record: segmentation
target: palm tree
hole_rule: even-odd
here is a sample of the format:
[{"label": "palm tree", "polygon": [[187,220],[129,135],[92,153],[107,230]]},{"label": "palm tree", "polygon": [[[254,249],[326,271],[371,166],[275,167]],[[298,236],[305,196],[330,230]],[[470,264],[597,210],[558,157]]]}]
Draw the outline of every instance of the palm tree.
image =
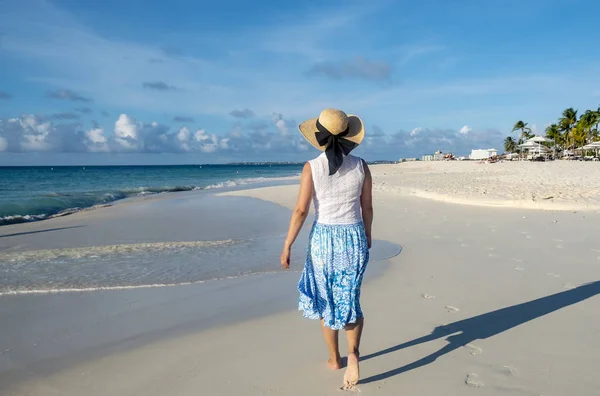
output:
[{"label": "palm tree", "polygon": [[587,136],[587,131],[584,124],[582,123],[578,123],[571,131],[571,133],[574,145],[574,148],[585,145],[586,140]]},{"label": "palm tree", "polygon": [[587,110],[580,118],[576,126],[577,134],[584,146],[590,139],[591,141],[592,131],[597,122],[597,117],[596,112],[591,110]]},{"label": "palm tree", "polygon": [[[528,137],[531,132],[531,128],[527,127],[528,124],[523,122],[524,121],[519,120],[513,127],[512,132],[519,130],[521,131],[519,142],[519,145],[522,145],[524,143],[523,138],[524,140],[524,136],[526,133]],[[521,158],[522,154],[522,147],[520,147],[520,151],[519,158]]]},{"label": "palm tree", "polygon": [[570,147],[569,142],[572,136],[572,130],[575,126],[577,122],[577,111],[572,108],[567,108],[569,109],[564,110],[562,116],[559,120],[558,124],[560,128],[560,130],[564,133],[566,142],[568,147]]},{"label": "palm tree", "polygon": [[517,142],[510,136],[509,136],[505,138],[504,143],[504,148],[505,152],[510,153],[514,153],[516,150],[517,146]]},{"label": "palm tree", "polygon": [[596,111],[594,111],[595,115],[595,122],[596,120],[594,127],[591,132],[591,137],[593,142],[594,141],[600,140],[600,105]]},{"label": "palm tree", "polygon": [[546,133],[546,137],[554,141],[554,156],[556,159],[556,151],[557,145],[563,145],[563,141],[559,126],[556,124],[552,124],[547,127],[545,131]]}]

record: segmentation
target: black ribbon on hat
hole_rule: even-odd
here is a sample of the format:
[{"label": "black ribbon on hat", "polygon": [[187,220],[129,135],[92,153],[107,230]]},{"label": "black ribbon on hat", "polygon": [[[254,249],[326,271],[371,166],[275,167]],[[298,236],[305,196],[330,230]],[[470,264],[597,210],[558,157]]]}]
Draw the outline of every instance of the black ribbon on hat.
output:
[{"label": "black ribbon on hat", "polygon": [[336,135],[332,134],[328,129],[321,125],[317,119],[316,126],[318,130],[315,134],[317,141],[321,147],[326,146],[325,153],[327,157],[329,166],[329,174],[330,176],[336,173],[339,168],[342,164],[344,159],[343,156],[348,154],[359,145],[344,138],[349,132],[349,126],[342,132]]}]

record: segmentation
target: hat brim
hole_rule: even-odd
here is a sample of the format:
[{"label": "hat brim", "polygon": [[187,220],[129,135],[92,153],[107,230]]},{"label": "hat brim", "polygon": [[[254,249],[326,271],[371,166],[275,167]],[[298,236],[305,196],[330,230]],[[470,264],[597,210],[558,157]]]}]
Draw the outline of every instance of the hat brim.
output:
[{"label": "hat brim", "polygon": [[[349,141],[353,142],[359,145],[362,141],[364,137],[364,126],[362,121],[358,116],[352,115],[348,115],[348,121],[349,133],[343,138]],[[318,130],[316,125],[318,118],[314,118],[301,123],[298,128],[303,137],[314,147],[321,151],[325,151],[326,146],[320,146],[316,138],[315,134]]]}]

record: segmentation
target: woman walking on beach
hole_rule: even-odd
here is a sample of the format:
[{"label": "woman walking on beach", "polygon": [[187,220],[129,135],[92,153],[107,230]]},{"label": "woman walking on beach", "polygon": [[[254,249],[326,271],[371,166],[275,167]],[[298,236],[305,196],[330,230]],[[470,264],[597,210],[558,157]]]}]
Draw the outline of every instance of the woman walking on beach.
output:
[{"label": "woman walking on beach", "polygon": [[307,258],[298,287],[300,293],[299,308],[308,319],[320,319],[324,337],[329,350],[329,367],[337,370],[342,366],[338,345],[338,331],[345,330],[348,346],[347,368],[344,377],[344,388],[353,388],[359,380],[359,348],[364,319],[360,304],[360,291],[364,272],[368,263],[371,244],[371,227],[373,218],[371,174],[365,161],[349,153],[360,144],[364,136],[364,126],[359,118],[335,109],[326,109],[316,118],[303,122],[298,128],[309,143],[324,153],[305,164],[302,172],[298,199],[291,221],[281,257],[281,264],[285,269],[289,268],[291,248],[308,214],[311,201],[314,200],[315,220],[310,234]]}]

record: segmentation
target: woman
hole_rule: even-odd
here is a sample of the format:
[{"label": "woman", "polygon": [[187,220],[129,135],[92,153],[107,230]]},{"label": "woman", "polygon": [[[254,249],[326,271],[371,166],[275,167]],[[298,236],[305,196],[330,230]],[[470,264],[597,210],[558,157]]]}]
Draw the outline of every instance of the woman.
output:
[{"label": "woman", "polygon": [[308,214],[311,202],[314,198],[315,220],[310,235],[306,262],[298,287],[300,293],[299,308],[308,319],[320,319],[323,332],[330,356],[328,363],[332,369],[340,369],[341,359],[338,347],[338,331],[344,328],[348,344],[347,368],[344,377],[344,388],[353,388],[359,380],[359,348],[364,319],[359,300],[363,275],[368,262],[371,243],[371,227],[373,218],[371,174],[367,165],[363,160],[349,154],[364,138],[364,126],[359,118],[335,109],[325,109],[318,118],[306,121],[299,126],[299,130],[309,143],[324,153],[305,164],[302,172],[298,200],[291,219],[288,233],[281,256],[281,264],[285,269],[289,268],[291,248]]}]

